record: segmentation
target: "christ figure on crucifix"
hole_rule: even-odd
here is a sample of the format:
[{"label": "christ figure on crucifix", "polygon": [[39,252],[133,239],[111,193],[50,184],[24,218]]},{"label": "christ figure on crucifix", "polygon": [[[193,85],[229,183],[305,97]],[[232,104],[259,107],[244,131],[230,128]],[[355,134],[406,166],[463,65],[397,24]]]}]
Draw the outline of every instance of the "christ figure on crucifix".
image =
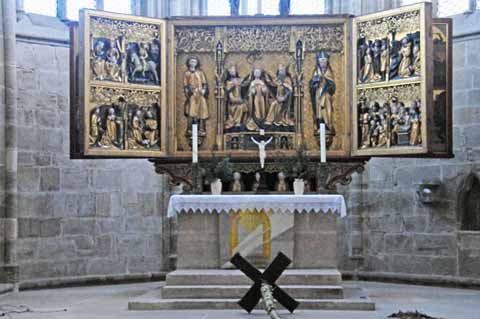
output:
[{"label": "christ figure on crucifix", "polygon": [[255,138],[251,137],[251,140],[258,146],[259,150],[259,155],[261,167],[263,169],[264,167],[266,155],[266,149],[265,151],[266,146],[270,143],[273,138],[274,137],[270,137],[267,141],[263,140],[259,142]]}]

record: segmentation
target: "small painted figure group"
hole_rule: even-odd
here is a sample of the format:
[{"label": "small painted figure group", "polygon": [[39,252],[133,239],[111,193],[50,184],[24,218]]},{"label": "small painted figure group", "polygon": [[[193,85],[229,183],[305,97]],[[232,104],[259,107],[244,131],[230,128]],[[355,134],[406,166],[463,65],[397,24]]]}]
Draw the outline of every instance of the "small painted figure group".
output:
[{"label": "small painted figure group", "polygon": [[[94,147],[125,149],[125,145],[124,141],[127,140],[128,149],[149,149],[154,147],[158,147],[159,138],[158,137],[158,120],[154,108],[133,108],[126,110],[126,103],[121,97],[118,104],[108,105],[96,107],[91,113],[90,120],[90,129],[89,144]],[[126,126],[127,132],[124,131]]]},{"label": "small painted figure group", "polygon": [[382,39],[368,40],[364,38],[359,39],[358,46],[358,79],[360,83],[365,83],[376,82],[420,76],[421,66],[421,57],[419,33],[414,34],[408,34],[399,41],[391,41],[387,38]]},{"label": "small painted figure group", "polygon": [[95,38],[91,52],[91,68],[93,80],[143,84],[156,85],[160,83],[159,75],[160,47],[159,43],[156,41],[149,43],[144,42],[140,43],[128,43],[121,37],[113,37],[109,39],[105,38]]},{"label": "small painted figure group", "polygon": [[372,102],[368,106],[368,101],[363,97],[358,105],[360,117],[359,122],[359,142],[361,148],[375,148],[406,145],[415,146],[422,143],[421,134],[421,125],[420,100],[413,101],[411,105],[406,107],[403,102],[398,101],[397,97],[392,97],[391,101],[381,104],[377,102]]}]

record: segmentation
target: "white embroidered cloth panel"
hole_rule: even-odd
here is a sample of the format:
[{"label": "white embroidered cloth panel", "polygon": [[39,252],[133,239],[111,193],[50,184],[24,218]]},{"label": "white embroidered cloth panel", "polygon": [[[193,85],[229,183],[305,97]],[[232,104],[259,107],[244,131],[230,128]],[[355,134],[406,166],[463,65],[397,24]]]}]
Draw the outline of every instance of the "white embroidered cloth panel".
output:
[{"label": "white embroidered cloth panel", "polygon": [[292,213],[296,211],[302,213],[336,213],[342,217],[346,217],[346,205],[343,195],[173,195],[170,199],[168,209],[168,217],[172,217],[179,213],[187,212],[202,213],[225,213],[236,212],[240,210],[271,210],[275,213]]}]

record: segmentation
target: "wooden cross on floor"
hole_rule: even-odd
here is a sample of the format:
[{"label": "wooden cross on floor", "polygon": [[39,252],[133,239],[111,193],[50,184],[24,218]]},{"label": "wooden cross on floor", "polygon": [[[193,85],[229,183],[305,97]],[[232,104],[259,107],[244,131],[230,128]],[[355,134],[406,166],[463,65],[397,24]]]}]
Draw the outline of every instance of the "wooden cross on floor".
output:
[{"label": "wooden cross on floor", "polygon": [[231,262],[235,266],[254,282],[252,286],[238,303],[239,305],[249,313],[252,311],[259,301],[261,297],[261,289],[262,283],[266,283],[273,287],[273,297],[282,305],[292,313],[298,307],[299,303],[279,287],[275,283],[276,281],[292,261],[287,256],[280,252],[278,254],[263,273],[262,273],[239,254],[238,252],[232,257]]}]

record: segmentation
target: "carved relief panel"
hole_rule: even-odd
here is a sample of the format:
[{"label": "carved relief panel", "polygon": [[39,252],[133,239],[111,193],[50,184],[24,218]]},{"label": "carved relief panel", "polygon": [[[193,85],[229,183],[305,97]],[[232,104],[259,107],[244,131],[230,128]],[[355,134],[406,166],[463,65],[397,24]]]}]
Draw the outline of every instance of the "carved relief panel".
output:
[{"label": "carved relief panel", "polygon": [[165,25],[163,21],[88,10],[84,10],[81,14],[80,24],[79,71],[82,75],[78,82],[80,103],[77,107],[81,109],[74,112],[83,123],[77,134],[83,138],[79,150],[85,156],[134,157],[160,157],[165,155],[166,145],[166,96],[164,88],[166,51],[165,36]]},{"label": "carved relief panel", "polygon": [[428,152],[430,133],[427,129],[427,123],[432,115],[430,93],[432,82],[432,60],[426,58],[431,56],[432,44],[429,31],[431,15],[431,4],[420,4],[359,17],[353,19],[354,64],[353,77],[354,84],[352,110],[353,117],[352,136],[352,155],[360,156],[424,154]]},{"label": "carved relief panel", "polygon": [[292,18],[280,19],[233,19],[173,20],[170,29],[170,35],[174,39],[170,63],[174,67],[170,90],[174,113],[171,117],[174,137],[171,146],[176,157],[188,156],[191,152],[192,124],[198,124],[201,154],[210,154],[212,149],[235,156],[256,157],[258,152],[257,142],[268,139],[267,150],[284,153],[294,152],[295,148],[304,143],[311,152],[318,153],[318,123],[327,123],[330,156],[342,156],[349,155],[349,127],[348,96],[346,73],[348,45],[346,35],[348,22],[343,18]]}]

